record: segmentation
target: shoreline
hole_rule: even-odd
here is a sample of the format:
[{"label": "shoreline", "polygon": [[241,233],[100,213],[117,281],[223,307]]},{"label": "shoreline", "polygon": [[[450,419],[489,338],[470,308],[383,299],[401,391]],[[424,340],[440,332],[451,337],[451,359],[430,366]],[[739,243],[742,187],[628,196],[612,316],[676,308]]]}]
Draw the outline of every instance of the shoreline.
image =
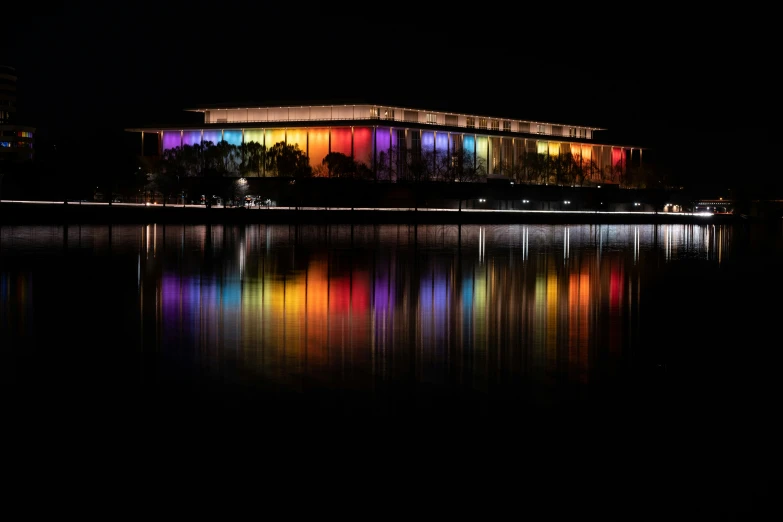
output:
[{"label": "shoreline", "polygon": [[294,208],[281,207],[265,208],[205,208],[201,206],[147,206],[127,204],[93,204],[38,202],[0,202],[0,225],[65,224],[135,224],[158,223],[185,224],[463,224],[715,224],[729,224],[747,222],[744,218],[729,214],[703,215],[684,213],[565,211],[487,210],[418,209],[326,209],[322,207]]}]

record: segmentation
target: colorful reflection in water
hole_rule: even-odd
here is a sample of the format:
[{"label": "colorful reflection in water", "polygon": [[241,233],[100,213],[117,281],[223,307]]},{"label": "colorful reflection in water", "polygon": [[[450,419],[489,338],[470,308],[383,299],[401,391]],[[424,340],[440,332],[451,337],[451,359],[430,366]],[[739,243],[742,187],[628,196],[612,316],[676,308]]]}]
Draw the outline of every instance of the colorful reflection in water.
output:
[{"label": "colorful reflection in water", "polygon": [[310,386],[369,391],[401,381],[490,392],[514,382],[586,384],[627,367],[640,333],[640,301],[649,281],[667,264],[691,258],[717,266],[732,254],[732,228],[690,225],[643,226],[639,225],[365,226],[182,226],[153,224],[141,226],[45,227],[2,227],[0,245],[5,262],[0,278],[0,321],[5,339],[34,336],[33,272],[10,268],[9,261],[88,253],[92,258],[113,257],[113,283],[129,289],[122,306],[136,309],[119,338],[138,339],[143,352],[170,370],[185,375],[204,372],[251,382],[270,382],[295,389]]},{"label": "colorful reflection in water", "polygon": [[[643,272],[671,259],[675,245],[691,255],[714,256],[727,245],[709,245],[710,230],[693,227],[611,226],[424,226],[309,227],[261,226],[167,228],[167,239],[147,242],[154,229],[142,230],[142,265],[157,267],[140,284],[142,293],[156,298],[142,306],[159,311],[152,326],[159,330],[162,349],[176,354],[187,365],[221,365],[221,358],[229,358],[244,370],[282,383],[308,378],[353,387],[404,377],[435,384],[459,382],[482,390],[508,378],[568,379],[585,384],[592,379],[597,365],[621,365],[636,331]],[[143,313],[145,323],[154,319]]]}]

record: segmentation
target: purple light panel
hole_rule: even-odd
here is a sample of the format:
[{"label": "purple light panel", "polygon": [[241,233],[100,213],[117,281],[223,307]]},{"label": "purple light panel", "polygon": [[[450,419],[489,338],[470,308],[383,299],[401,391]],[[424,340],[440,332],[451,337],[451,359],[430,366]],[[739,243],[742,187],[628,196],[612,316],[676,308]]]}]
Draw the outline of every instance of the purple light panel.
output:
[{"label": "purple light panel", "polygon": [[181,135],[180,131],[163,131],[163,150],[171,149],[177,147],[181,146]]},{"label": "purple light panel", "polygon": [[449,137],[447,132],[437,132],[435,139],[435,147],[437,152],[445,154],[449,151]]},{"label": "purple light panel", "polygon": [[195,131],[184,131],[183,136],[183,145],[188,145],[192,146],[195,145],[200,144],[201,140],[201,130]]},{"label": "purple light panel", "polygon": [[219,143],[222,139],[222,134],[220,130],[204,130],[203,135],[203,141],[205,142],[210,141],[215,145]]},{"label": "purple light panel", "polygon": [[430,131],[422,131],[421,136],[421,146],[423,152],[433,152],[435,143],[434,132]]},{"label": "purple light panel", "polygon": [[391,129],[387,128],[380,127],[376,129],[376,160],[380,159],[380,153],[384,152],[386,157],[390,156],[389,155],[389,150],[391,145],[390,130]]}]

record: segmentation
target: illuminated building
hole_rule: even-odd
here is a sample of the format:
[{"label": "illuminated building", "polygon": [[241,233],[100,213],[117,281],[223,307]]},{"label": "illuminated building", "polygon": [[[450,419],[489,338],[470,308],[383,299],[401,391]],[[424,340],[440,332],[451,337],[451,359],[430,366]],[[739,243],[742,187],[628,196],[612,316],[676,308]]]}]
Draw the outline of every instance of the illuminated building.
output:
[{"label": "illuminated building", "polygon": [[0,65],[0,161],[23,161],[32,159],[34,152],[34,139],[35,128],[17,124],[16,119],[17,100],[16,93],[17,74],[14,68],[8,66]]},{"label": "illuminated building", "polygon": [[279,142],[296,145],[309,157],[311,166],[320,165],[329,152],[340,152],[377,171],[385,160],[391,161],[399,151],[428,151],[434,159],[439,155],[453,156],[460,151],[473,156],[488,175],[509,173],[526,153],[554,156],[570,153],[579,161],[594,162],[600,170],[613,169],[624,174],[629,164],[641,164],[642,149],[605,143],[595,138],[601,128],[377,105],[341,105],[272,107],[202,107],[187,110],[203,114],[204,123],[193,125],[176,125],[125,129],[131,132],[141,133],[141,149],[143,154],[145,138],[156,140],[158,155],[167,149],[207,142],[217,143],[224,140],[233,145],[255,142],[268,148]]}]

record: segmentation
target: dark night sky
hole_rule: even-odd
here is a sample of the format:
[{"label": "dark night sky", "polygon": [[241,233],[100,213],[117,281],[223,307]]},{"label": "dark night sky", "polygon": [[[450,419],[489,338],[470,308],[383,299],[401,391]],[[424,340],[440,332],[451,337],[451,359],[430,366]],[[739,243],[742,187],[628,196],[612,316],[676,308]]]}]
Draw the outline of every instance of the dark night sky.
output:
[{"label": "dark night sky", "polygon": [[[33,7],[14,7],[3,27],[0,62],[18,68],[20,119],[39,128],[39,141],[93,143],[109,157],[125,127],[160,122],[182,122],[191,117],[180,109],[206,103],[297,103],[341,101],[363,101],[605,127],[607,141],[653,148],[659,162],[696,172],[706,179],[730,179],[729,164],[758,172],[758,158],[772,147],[770,118],[779,109],[770,103],[774,82],[769,33],[762,21],[746,27],[737,15],[699,17],[595,8],[549,14],[525,8],[525,13],[493,11],[494,20],[461,16],[434,18],[436,13],[405,18],[365,12],[362,16],[304,9],[308,14],[274,8],[250,10],[225,4],[191,2],[173,7],[135,2],[125,9],[118,1],[100,9],[65,6],[47,12]],[[755,158],[747,158],[748,149],[758,152]],[[531,22],[550,19],[548,26]]]}]

